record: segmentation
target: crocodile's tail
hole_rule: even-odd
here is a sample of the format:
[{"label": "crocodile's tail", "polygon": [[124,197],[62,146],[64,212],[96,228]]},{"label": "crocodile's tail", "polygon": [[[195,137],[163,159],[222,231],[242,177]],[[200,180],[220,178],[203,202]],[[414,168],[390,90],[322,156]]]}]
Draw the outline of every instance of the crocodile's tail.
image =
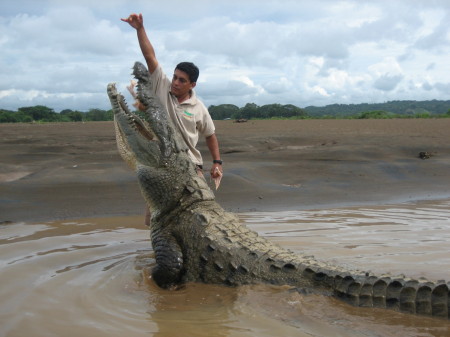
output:
[{"label": "crocodile's tail", "polygon": [[400,277],[383,276],[379,277],[363,273],[359,275],[338,273],[331,273],[327,270],[319,268],[308,267],[303,270],[304,277],[310,279],[315,285],[324,287],[333,290],[335,296],[355,306],[366,307],[376,307],[385,308],[408,313],[431,316],[450,319],[450,282],[446,283],[443,281],[433,282],[426,280],[417,280]]}]

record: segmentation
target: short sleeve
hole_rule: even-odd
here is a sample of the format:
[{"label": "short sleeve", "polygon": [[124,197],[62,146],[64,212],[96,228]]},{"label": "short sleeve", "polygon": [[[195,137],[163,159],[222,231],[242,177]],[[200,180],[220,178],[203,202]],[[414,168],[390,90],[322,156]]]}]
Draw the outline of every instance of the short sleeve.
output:
[{"label": "short sleeve", "polygon": [[162,69],[160,65],[158,64],[157,68],[155,70],[151,75],[152,87],[154,94],[162,101],[160,102],[165,102],[167,99],[168,92],[170,91],[171,82],[165,74]]},{"label": "short sleeve", "polygon": [[215,133],[215,126],[211,117],[206,107],[201,103],[202,105],[202,115],[201,119],[197,125],[197,130],[198,128],[199,133],[205,137],[208,137]]}]

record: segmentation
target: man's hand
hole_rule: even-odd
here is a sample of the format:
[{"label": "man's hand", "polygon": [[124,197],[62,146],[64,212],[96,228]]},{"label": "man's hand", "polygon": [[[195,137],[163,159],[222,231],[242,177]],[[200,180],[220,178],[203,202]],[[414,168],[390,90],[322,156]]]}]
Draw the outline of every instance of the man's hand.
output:
[{"label": "man's hand", "polygon": [[129,25],[136,29],[136,30],[143,27],[143,18],[142,14],[136,14],[132,13],[134,14],[130,14],[128,18],[121,18],[122,21],[130,23],[129,24]]},{"label": "man's hand", "polygon": [[214,179],[222,176],[223,174],[222,165],[218,164],[213,164],[213,165],[210,172],[212,178]]},{"label": "man's hand", "polygon": [[121,20],[128,23],[132,27],[136,29],[139,43],[142,53],[146,61],[149,72],[152,73],[155,71],[158,65],[158,62],[156,58],[155,52],[151,43],[147,36],[144,26],[143,18],[142,14],[137,14],[133,13],[126,18],[121,18]]},{"label": "man's hand", "polygon": [[213,165],[210,172],[212,180],[214,181],[216,190],[219,188],[221,180],[223,175],[222,166],[219,164],[213,164]]}]

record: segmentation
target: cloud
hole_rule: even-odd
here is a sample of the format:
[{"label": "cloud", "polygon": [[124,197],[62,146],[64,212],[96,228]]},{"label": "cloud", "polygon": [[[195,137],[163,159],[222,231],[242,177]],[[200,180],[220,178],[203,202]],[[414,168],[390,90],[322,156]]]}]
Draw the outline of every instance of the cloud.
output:
[{"label": "cloud", "polygon": [[450,91],[450,82],[445,83],[439,82],[434,85],[434,86],[438,91],[445,95],[448,95]]},{"label": "cloud", "polygon": [[450,20],[450,15],[447,11],[447,13],[435,10],[425,11],[422,15],[423,17],[424,26],[422,29],[422,33],[416,41],[414,45],[415,48],[426,50],[434,49],[439,52],[445,50],[448,46],[450,42],[450,36],[449,32],[448,23]]},{"label": "cloud", "polygon": [[290,90],[294,85],[290,80],[285,77],[281,77],[269,81],[263,84],[263,87],[266,92],[273,95],[284,93]]},{"label": "cloud", "polygon": [[401,75],[396,75],[386,74],[381,76],[374,81],[374,87],[379,90],[386,91],[392,91],[400,82],[403,78],[403,76]]},{"label": "cloud", "polygon": [[433,88],[434,87],[427,82],[423,82],[421,86],[424,90],[429,91],[433,89]]},{"label": "cloud", "polygon": [[[99,100],[100,94],[104,97],[104,89],[106,85],[105,74],[109,73],[114,78],[129,76],[131,63],[128,69],[114,65],[125,59],[124,55],[130,50],[128,41],[130,37],[108,21],[97,19],[89,9],[77,7],[50,9],[43,15],[18,14],[2,22],[2,30],[7,31],[7,38],[1,41],[2,53],[0,60],[3,75],[0,80],[1,105],[5,108],[19,107],[25,104],[32,105],[37,104],[48,105],[61,109],[71,106],[81,109],[88,109],[88,102],[92,108],[100,105],[106,107],[106,99]],[[97,96],[96,100],[89,99]]]},{"label": "cloud", "polygon": [[0,79],[0,108],[15,109],[24,105],[43,104],[58,110],[68,108],[83,110],[91,108],[109,108],[105,90],[107,82],[118,82],[123,89],[130,79],[131,67],[136,60],[143,61],[134,29],[118,19],[138,10],[143,13],[146,27],[162,66],[169,75],[178,61],[189,60],[195,62],[201,71],[197,92],[207,105],[226,103],[241,105],[251,102],[258,104],[280,103],[304,106],[316,104],[353,103],[394,99],[448,99],[448,86],[450,82],[444,75],[450,73],[450,65],[447,59],[450,52],[450,29],[447,23],[450,17],[450,4],[443,0],[427,2],[417,0],[383,1],[302,1],[286,0],[281,3],[274,1],[261,2],[257,0],[217,2],[203,0],[188,2],[180,0],[156,0],[150,3],[146,0],[70,1],[43,0],[38,2],[22,0],[3,0],[0,5],[0,65],[2,72]]},{"label": "cloud", "polygon": [[124,36],[118,28],[106,20],[100,20],[95,17],[91,11],[85,8],[75,7],[61,9],[59,8],[51,9],[43,16],[32,16],[28,14],[20,14],[10,19],[6,28],[6,30],[12,33],[9,45],[13,50],[24,48],[28,53],[35,52],[31,54],[28,54],[27,58],[32,57],[35,61],[39,59],[43,61],[53,61],[62,56],[68,58],[75,60],[91,56],[99,58],[105,55],[118,54],[122,51],[117,47],[117,43],[126,42]]},{"label": "cloud", "polygon": [[373,77],[373,87],[379,90],[387,92],[394,90],[404,77],[402,68],[395,58],[390,57],[386,57],[381,62],[372,65],[368,68],[371,73]]}]

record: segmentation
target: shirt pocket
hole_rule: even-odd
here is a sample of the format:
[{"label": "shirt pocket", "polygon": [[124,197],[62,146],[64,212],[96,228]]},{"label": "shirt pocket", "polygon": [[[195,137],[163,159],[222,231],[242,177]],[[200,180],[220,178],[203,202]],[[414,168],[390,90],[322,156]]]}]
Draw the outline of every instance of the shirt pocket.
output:
[{"label": "shirt pocket", "polygon": [[195,113],[191,110],[186,108],[182,108],[180,111],[179,115],[180,115],[181,122],[186,130],[189,134],[195,134],[198,132],[197,129],[197,120]]}]

